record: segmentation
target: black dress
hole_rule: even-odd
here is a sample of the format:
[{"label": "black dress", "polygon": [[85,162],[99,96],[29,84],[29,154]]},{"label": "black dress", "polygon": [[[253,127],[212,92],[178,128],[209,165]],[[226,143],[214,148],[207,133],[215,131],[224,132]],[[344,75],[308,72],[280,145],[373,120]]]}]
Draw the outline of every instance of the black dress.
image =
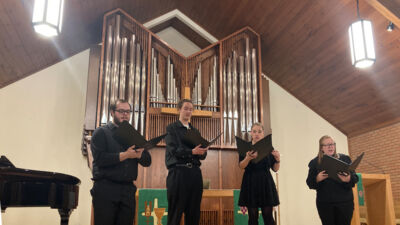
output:
[{"label": "black dress", "polygon": [[[272,154],[270,154],[262,160],[256,164],[251,161],[249,163],[245,170],[242,181],[239,199],[238,206],[245,206],[249,208],[253,208],[271,206],[275,206],[279,205],[279,200],[275,184],[272,177],[270,170],[276,161]],[[245,158],[240,156],[239,156],[239,162]]]}]

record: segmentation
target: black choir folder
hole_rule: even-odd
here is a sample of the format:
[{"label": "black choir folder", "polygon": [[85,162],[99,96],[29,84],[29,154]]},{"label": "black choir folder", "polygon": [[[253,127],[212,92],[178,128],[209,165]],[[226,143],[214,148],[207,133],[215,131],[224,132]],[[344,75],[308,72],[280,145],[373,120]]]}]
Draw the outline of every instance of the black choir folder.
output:
[{"label": "black choir folder", "polygon": [[148,141],[135,129],[133,127],[129,122],[125,121],[123,121],[118,127],[114,133],[113,132],[113,137],[122,145],[127,148],[131,146],[135,145],[135,149],[139,148],[143,148],[147,150],[148,150],[155,147],[166,135],[166,134],[156,137]]},{"label": "black choir folder", "polygon": [[362,159],[364,155],[364,151],[350,164],[349,164],[338,159],[327,155],[324,155],[318,168],[319,172],[325,170],[328,175],[328,177],[340,182],[342,182],[341,181],[337,174],[340,173],[347,173],[354,172],[355,170],[358,166]]},{"label": "black choir folder", "polygon": [[193,129],[189,129],[185,134],[185,135],[182,140],[186,144],[190,147],[193,148],[199,145],[201,145],[202,148],[205,148],[210,146],[217,141],[222,134],[222,132],[217,135],[213,140],[209,141],[208,141],[201,136],[200,132],[197,132],[199,131]]},{"label": "black choir folder", "polygon": [[236,136],[235,137],[239,155],[243,157],[245,157],[247,152],[250,151],[254,150],[254,151],[258,152],[258,156],[254,159],[253,158],[254,163],[258,163],[259,162],[271,153],[274,149],[272,145],[272,134],[266,136],[253,145],[252,146],[252,142],[248,142]]}]

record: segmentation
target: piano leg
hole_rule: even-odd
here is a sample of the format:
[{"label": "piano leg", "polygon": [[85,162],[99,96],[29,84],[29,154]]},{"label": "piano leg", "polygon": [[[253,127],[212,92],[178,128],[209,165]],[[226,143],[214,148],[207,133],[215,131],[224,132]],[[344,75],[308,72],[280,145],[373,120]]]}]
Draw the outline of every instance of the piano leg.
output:
[{"label": "piano leg", "polygon": [[68,225],[69,219],[69,217],[72,211],[71,209],[58,209],[59,213],[61,217],[61,225]]}]

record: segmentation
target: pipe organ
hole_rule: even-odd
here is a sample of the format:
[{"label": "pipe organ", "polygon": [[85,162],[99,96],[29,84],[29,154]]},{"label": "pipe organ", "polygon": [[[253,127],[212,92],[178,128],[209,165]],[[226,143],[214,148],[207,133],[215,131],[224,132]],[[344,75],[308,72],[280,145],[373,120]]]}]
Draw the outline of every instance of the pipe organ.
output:
[{"label": "pipe organ", "polygon": [[119,98],[127,99],[132,106],[131,124],[149,139],[165,133],[165,129],[168,124],[178,119],[176,105],[181,98],[191,99],[194,105],[192,124],[197,127],[205,138],[211,139],[221,132],[225,134],[211,147],[225,149],[235,148],[235,136],[249,139],[249,133],[254,122],[262,122],[261,68],[260,39],[259,35],[250,28],[246,27],[213,44],[189,57],[185,57],[170,47],[158,37],[120,9],[107,13],[104,17],[102,46],[99,79],[97,93],[96,127],[105,124],[112,119],[110,113],[109,107],[112,102]]}]

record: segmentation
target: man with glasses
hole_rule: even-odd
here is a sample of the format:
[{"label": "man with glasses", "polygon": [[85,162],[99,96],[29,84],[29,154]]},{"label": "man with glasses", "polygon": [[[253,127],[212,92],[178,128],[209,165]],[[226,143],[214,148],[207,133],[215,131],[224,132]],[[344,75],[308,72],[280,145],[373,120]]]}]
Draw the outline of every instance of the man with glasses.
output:
[{"label": "man with glasses", "polygon": [[93,134],[91,141],[91,149],[93,156],[93,171],[92,169],[94,184],[91,193],[94,212],[94,225],[132,225],[134,220],[135,206],[135,197],[136,187],[133,182],[137,179],[138,163],[147,168],[151,163],[151,157],[149,153],[142,148],[134,150],[135,146],[131,146],[126,149],[113,138],[113,133],[122,122],[130,120],[131,112],[131,105],[125,100],[119,99],[109,107],[113,120],[107,124],[96,129]]}]

